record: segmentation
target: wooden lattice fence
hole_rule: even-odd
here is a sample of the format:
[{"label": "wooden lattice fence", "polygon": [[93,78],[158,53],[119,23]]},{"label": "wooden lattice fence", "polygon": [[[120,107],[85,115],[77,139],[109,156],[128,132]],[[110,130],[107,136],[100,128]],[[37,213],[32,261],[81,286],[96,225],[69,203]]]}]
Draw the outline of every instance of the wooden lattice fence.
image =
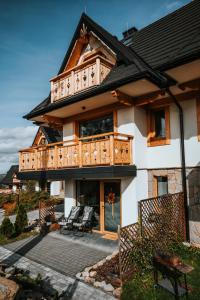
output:
[{"label": "wooden lattice fence", "polygon": [[140,234],[139,231],[139,226],[138,222],[133,224],[119,228],[119,256],[120,274],[121,280],[122,282],[129,278],[133,275],[134,271],[134,266],[133,261],[134,263],[134,257],[132,256],[132,252],[134,248],[135,244],[135,241]]},{"label": "wooden lattice fence", "polygon": [[184,241],[186,233],[185,228],[184,199],[183,193],[175,193],[143,200],[139,202],[139,222],[123,227],[119,228],[119,254],[120,272],[121,280],[125,281],[131,278],[134,272],[134,248],[137,246],[136,239],[148,239],[153,244],[155,249],[166,249],[170,239],[175,239]]},{"label": "wooden lattice fence", "polygon": [[185,223],[184,202],[184,198],[183,193],[177,193],[175,194],[169,194],[140,201],[139,204],[139,216],[140,220],[141,232],[142,237],[148,238],[152,238],[155,243],[157,239],[159,243],[164,243],[172,237],[181,240],[185,240]]},{"label": "wooden lattice fence", "polygon": [[47,220],[48,218],[49,220],[47,221],[54,221],[55,219],[55,209],[54,202],[49,200],[47,201],[40,201],[39,204],[39,219],[40,225],[44,224]]}]

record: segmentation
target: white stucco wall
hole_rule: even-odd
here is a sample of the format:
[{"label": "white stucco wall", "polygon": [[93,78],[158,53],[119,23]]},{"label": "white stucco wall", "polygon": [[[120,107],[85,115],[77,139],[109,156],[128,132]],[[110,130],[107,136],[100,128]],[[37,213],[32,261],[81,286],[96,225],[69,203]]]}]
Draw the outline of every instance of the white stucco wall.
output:
[{"label": "white stucco wall", "polygon": [[[118,110],[118,132],[134,135],[133,146],[133,163],[136,164],[137,168],[146,168],[150,169],[159,168],[172,168],[181,166],[180,145],[179,116],[177,107],[172,103],[170,106],[170,132],[171,134],[170,145],[166,145],[151,147],[147,147],[147,124],[146,113],[143,108],[134,108],[134,107]],[[185,143],[186,166],[189,167],[199,165],[200,161],[199,152],[200,154],[200,143],[197,137],[197,123],[196,100],[194,99],[180,102],[181,106],[182,104],[184,115]]]},{"label": "white stucco wall", "polygon": [[[147,168],[160,168],[179,167],[181,166],[180,145],[179,117],[178,110],[173,103],[170,107],[170,123],[171,141],[170,145],[161,146],[153,147],[147,147],[147,151],[148,155],[147,157],[148,161]],[[189,167],[198,165],[200,160],[199,156],[200,150],[200,143],[197,138],[197,123],[196,106],[196,102],[193,98],[192,100],[183,101],[180,103],[183,109],[184,117],[185,144],[186,167],[187,166]]]},{"label": "white stucco wall", "polygon": [[38,192],[40,191],[40,186],[38,180],[35,184],[35,191]]},{"label": "white stucco wall", "polygon": [[50,195],[53,196],[59,196],[61,191],[61,181],[52,181],[50,184]]},{"label": "white stucco wall", "polygon": [[75,185],[75,181],[71,179],[67,180],[65,180],[65,192],[64,207],[64,211],[65,217],[69,217],[68,216],[72,207],[73,206],[76,204],[76,196]]}]

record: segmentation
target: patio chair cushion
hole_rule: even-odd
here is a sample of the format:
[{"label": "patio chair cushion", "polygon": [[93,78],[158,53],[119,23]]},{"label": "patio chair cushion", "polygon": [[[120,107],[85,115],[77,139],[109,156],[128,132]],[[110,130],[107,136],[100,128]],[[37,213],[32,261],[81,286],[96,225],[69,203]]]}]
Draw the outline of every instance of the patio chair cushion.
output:
[{"label": "patio chair cushion", "polygon": [[70,214],[68,218],[68,222],[70,220],[77,220],[77,219],[79,216],[81,209],[81,207],[79,206],[75,206],[77,207],[72,207]]},{"label": "patio chair cushion", "polygon": [[83,213],[82,222],[75,222],[74,221],[73,226],[77,228],[85,227],[89,227],[91,224],[93,214],[94,210],[93,207],[85,206],[84,209]]},{"label": "patio chair cushion", "polygon": [[84,209],[82,221],[91,221],[91,220],[93,213],[94,210],[93,207],[87,206],[85,206]]}]

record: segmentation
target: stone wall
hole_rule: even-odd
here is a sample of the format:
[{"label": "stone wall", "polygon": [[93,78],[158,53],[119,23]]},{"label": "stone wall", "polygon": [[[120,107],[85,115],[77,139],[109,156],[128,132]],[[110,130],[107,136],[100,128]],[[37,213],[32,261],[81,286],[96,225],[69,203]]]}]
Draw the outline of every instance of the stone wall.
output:
[{"label": "stone wall", "polygon": [[154,176],[167,176],[168,178],[168,189],[169,193],[177,193],[182,191],[182,186],[181,169],[177,169],[162,169],[148,170],[148,197],[150,198],[155,196]]}]

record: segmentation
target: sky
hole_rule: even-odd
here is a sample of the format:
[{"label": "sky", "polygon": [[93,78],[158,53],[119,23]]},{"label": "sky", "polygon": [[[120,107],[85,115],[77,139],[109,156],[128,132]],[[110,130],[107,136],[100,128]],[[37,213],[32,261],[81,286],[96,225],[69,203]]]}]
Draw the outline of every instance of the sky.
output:
[{"label": "sky", "polygon": [[122,38],[122,32],[131,27],[134,26],[140,29],[173,11],[191,1],[188,0],[86,0],[0,0],[0,174],[5,173],[11,165],[18,163],[18,149],[31,146],[32,142],[38,128],[22,117],[37,105],[49,94],[50,86],[49,79],[56,75],[66,52],[82,12],[86,12],[89,16],[106,29],[119,38]]}]

